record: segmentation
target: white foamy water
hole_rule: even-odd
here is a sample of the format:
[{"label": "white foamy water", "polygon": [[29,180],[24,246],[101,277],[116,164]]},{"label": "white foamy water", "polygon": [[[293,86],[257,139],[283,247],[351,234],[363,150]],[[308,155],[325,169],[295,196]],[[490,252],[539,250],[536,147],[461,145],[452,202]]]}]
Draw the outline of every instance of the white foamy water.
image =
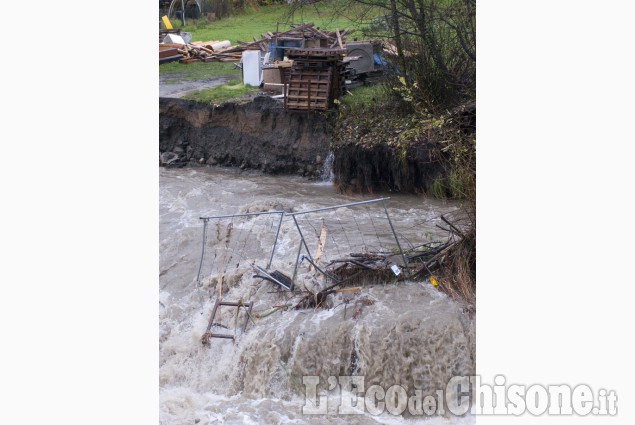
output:
[{"label": "white foamy water", "polygon": [[[475,373],[474,324],[460,306],[426,282],[366,285],[361,290],[339,293],[328,300],[329,309],[283,310],[249,324],[245,334],[234,330],[236,323],[239,329],[247,316],[233,307],[223,307],[215,321],[228,329],[214,326],[211,331],[236,335],[236,341],[212,338],[208,347],[200,344],[219,290],[218,257],[228,261],[222,272],[222,297],[224,301],[254,301],[253,313],[264,314],[275,306],[298,301],[272,283],[254,278],[253,260],[262,265],[269,259],[271,234],[277,229],[267,220],[252,218],[232,221],[231,234],[239,249],[228,250],[224,245],[228,231],[226,223],[208,227],[205,263],[201,277],[202,313],[195,282],[202,248],[202,216],[275,210],[300,211],[376,198],[372,196],[345,196],[335,193],[331,186],[292,177],[277,177],[206,168],[192,169],[160,169],[160,420],[162,424],[254,423],[385,424],[407,423],[446,424],[474,423],[473,417],[428,417],[394,416],[386,412],[381,415],[336,415],[340,400],[338,390],[327,391],[329,376],[364,375],[366,388],[375,384],[386,388],[398,383],[410,392],[420,388],[424,396],[444,387],[452,376]],[[319,232],[323,218],[331,231],[324,256],[331,259],[345,253],[332,251],[357,245],[370,247],[374,241],[390,235],[372,212],[364,216],[359,210],[347,209],[305,219],[306,233]],[[386,203],[404,248],[441,237],[434,218],[457,208],[455,204],[400,194]],[[299,239],[293,220],[284,219],[272,268],[292,275]],[[303,415],[302,376],[320,376],[319,394],[328,394],[329,415]],[[331,283],[301,263],[296,284],[300,290],[320,290]]]}]

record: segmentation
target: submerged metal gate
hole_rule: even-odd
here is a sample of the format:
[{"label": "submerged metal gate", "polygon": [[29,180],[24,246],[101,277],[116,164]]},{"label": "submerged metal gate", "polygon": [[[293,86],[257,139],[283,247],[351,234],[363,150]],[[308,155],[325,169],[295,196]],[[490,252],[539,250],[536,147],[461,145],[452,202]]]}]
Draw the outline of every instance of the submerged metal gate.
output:
[{"label": "submerged metal gate", "polygon": [[[385,203],[390,197],[350,203],[292,213],[276,211],[199,217],[203,222],[203,236],[201,257],[196,278],[196,283],[199,299],[203,309],[203,302],[200,289],[204,267],[208,268],[207,276],[217,276],[219,287],[218,302],[222,301],[221,291],[224,273],[232,266],[236,270],[243,261],[249,261],[251,267],[259,273],[257,277],[271,281],[288,290],[293,290],[300,264],[306,259],[312,268],[333,280],[338,280],[325,272],[321,266],[337,258],[341,258],[353,252],[393,252],[405,269],[408,277],[412,276]],[[285,217],[291,218],[300,238],[295,255],[295,261],[289,259],[294,266],[292,278],[279,271],[269,271],[275,256],[281,228]],[[255,263],[258,261],[266,264],[265,268]],[[315,247],[313,253],[310,247]]]},{"label": "submerged metal gate", "polygon": [[[332,280],[337,280],[321,269],[319,264],[334,259],[335,253],[341,257],[356,250],[366,252],[391,251],[400,256],[402,265],[410,278],[410,270],[385,204],[390,198],[381,198],[372,200],[350,203],[288,214],[293,220],[301,238],[301,243],[298,249],[293,278],[294,282],[299,264],[305,259],[318,271]],[[350,222],[346,227],[342,222],[341,218],[345,210]],[[374,212],[366,207],[377,205],[382,206]],[[312,255],[309,243],[314,244],[316,256]],[[306,256],[301,255],[304,248]]]},{"label": "submerged metal gate", "polygon": [[[200,291],[202,271],[204,267],[208,265],[209,275],[217,275],[221,286],[224,274],[231,265],[237,268],[244,261],[251,261],[251,265],[258,261],[268,261],[266,268],[270,268],[275,252],[279,233],[284,215],[283,211],[264,212],[211,216],[200,217],[203,222],[202,252],[196,279],[196,285],[202,309],[203,303]],[[257,246],[270,244],[270,251],[262,251]],[[212,225],[216,233],[210,237],[209,232]],[[204,260],[209,259],[209,264]],[[212,249],[213,253],[208,252]]]}]

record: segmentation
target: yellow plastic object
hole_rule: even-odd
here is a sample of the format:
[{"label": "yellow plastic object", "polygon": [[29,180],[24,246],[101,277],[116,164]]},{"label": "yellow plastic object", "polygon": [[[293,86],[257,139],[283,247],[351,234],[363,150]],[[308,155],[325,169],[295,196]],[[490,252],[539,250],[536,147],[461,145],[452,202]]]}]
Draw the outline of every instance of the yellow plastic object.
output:
[{"label": "yellow plastic object", "polygon": [[168,15],[166,15],[162,17],[163,22],[167,30],[168,29],[173,29],[173,28],[167,16]]},{"label": "yellow plastic object", "polygon": [[429,279],[431,283],[435,286],[439,285],[438,284],[434,276],[430,276],[430,278]]}]

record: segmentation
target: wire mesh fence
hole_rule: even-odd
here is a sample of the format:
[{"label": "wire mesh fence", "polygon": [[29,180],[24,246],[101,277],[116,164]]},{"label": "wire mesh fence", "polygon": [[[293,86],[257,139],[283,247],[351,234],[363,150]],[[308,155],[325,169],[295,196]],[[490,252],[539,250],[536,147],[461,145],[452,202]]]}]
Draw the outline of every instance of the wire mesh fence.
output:
[{"label": "wire mesh fence", "polygon": [[407,264],[402,251],[399,240],[394,230],[385,202],[389,197],[372,200],[340,205],[313,210],[288,214],[293,218],[301,238],[302,245],[299,249],[298,253],[304,252],[312,266],[320,271],[322,266],[352,255],[360,255],[382,253],[392,253],[401,257],[402,264],[407,270]]},{"label": "wire mesh fence", "polygon": [[[228,279],[237,280],[246,272],[255,270],[258,277],[274,282],[287,289],[292,290],[302,262],[307,259],[309,271],[315,271],[334,279],[324,271],[324,267],[344,258],[357,255],[390,254],[410,274],[405,256],[385,203],[390,197],[352,203],[287,214],[282,211],[278,211],[203,217],[203,232],[201,256],[196,282],[200,297],[201,283],[218,284]],[[277,250],[281,227],[296,229],[297,234],[291,240],[292,249]],[[293,266],[292,275],[290,270],[271,270],[274,260],[277,265]]]},{"label": "wire mesh fence", "polygon": [[203,232],[201,256],[196,282],[200,298],[200,287],[203,280],[207,279],[212,283],[222,283],[224,277],[228,275],[239,275],[258,265],[268,268],[274,256],[280,227],[284,216],[284,211],[254,213],[200,217],[203,222]]}]

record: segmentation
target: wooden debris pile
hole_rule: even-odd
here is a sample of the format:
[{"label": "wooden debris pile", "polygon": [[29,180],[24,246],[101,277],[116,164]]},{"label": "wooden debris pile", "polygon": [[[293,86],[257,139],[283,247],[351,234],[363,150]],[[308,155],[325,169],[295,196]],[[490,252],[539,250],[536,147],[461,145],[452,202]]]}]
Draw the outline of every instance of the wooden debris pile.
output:
[{"label": "wooden debris pile", "polygon": [[[283,60],[289,49],[298,48],[345,49],[346,36],[354,32],[348,28],[340,32],[338,28],[334,31],[320,30],[312,22],[304,24],[290,24],[291,28],[283,31],[260,33],[260,40],[257,36],[253,37],[254,41],[250,42],[238,40],[238,45],[230,45],[228,41],[224,42],[212,41],[187,43],[182,45],[174,45],[160,44],[160,48],[170,47],[178,49],[178,54],[183,55],[180,59],[181,63],[208,62],[218,61],[223,62],[236,62],[241,60],[242,52],[246,50],[259,50],[272,53],[270,61]],[[159,37],[161,43],[167,34],[180,34],[180,29],[162,30]]]},{"label": "wooden debris pile", "polygon": [[179,50],[179,53],[183,55],[183,58],[179,62],[187,64],[197,62],[212,62],[216,61],[225,62],[236,62],[240,61],[242,53],[241,52],[235,53],[227,52],[228,48],[220,47],[215,48],[215,46],[221,45],[223,42],[211,41],[206,42],[196,42],[184,44]]},{"label": "wooden debris pile", "polygon": [[431,278],[431,282],[437,286],[436,274],[447,260],[466,238],[465,230],[461,230],[459,225],[455,225],[445,217],[441,216],[444,225],[436,225],[441,229],[449,233],[449,237],[443,242],[432,242],[415,247],[404,254],[408,269],[411,275],[409,279],[406,272],[396,275],[392,269],[395,265],[403,272],[405,268],[401,255],[393,252],[351,253],[348,257],[331,261],[325,268],[326,272],[340,280],[349,282],[349,284],[372,284],[389,282],[395,280],[399,281],[407,279],[420,280]]},{"label": "wooden debris pile", "polygon": [[236,47],[231,51],[256,50],[260,50],[264,52],[270,51],[273,46],[276,50],[274,59],[283,59],[278,55],[286,49],[293,48],[335,48],[337,45],[340,49],[344,49],[345,41],[345,37],[355,31],[347,28],[341,32],[337,29],[334,31],[316,28],[313,22],[304,24],[289,24],[291,29],[283,31],[268,32],[260,34],[260,39],[256,36],[253,37],[253,42],[238,41],[241,46]]},{"label": "wooden debris pile", "polygon": [[177,47],[171,47],[171,45],[165,45],[159,44],[159,64],[166,63],[178,60],[184,57],[180,54]]}]

